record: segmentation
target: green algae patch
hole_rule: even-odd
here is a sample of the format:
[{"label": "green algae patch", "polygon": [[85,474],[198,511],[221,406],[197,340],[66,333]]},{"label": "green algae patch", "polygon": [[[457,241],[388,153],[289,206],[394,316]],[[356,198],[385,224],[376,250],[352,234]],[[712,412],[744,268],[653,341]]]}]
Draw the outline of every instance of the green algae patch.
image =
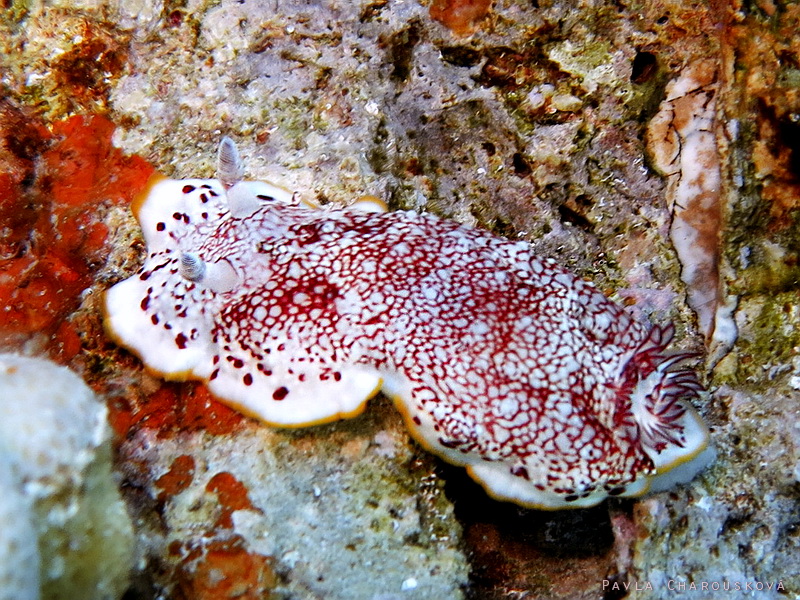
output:
[{"label": "green algae patch", "polygon": [[736,369],[727,369],[728,375],[723,378],[731,383],[764,385],[788,374],[792,361],[797,355],[796,348],[800,346],[800,297],[796,291],[788,291],[770,295],[761,295],[742,299],[737,312],[737,323],[740,333],[738,342],[734,351],[736,356]]}]

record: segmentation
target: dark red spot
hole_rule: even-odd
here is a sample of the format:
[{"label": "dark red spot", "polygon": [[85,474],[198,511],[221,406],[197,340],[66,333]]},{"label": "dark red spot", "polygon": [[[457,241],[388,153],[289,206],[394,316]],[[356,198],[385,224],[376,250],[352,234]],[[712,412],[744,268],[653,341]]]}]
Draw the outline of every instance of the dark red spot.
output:
[{"label": "dark red spot", "polygon": [[203,219],[207,219],[208,218],[208,214],[207,212],[203,212],[201,215]]},{"label": "dark red spot", "polygon": [[188,215],[187,214],[183,214],[183,219],[184,223],[188,224],[190,223],[190,219]]},{"label": "dark red spot", "polygon": [[188,194],[194,191],[195,189],[195,187],[190,185],[185,185],[182,189],[182,191],[184,194]]},{"label": "dark red spot", "polygon": [[216,379],[219,373],[219,369],[215,369],[212,373],[209,379],[210,381]]},{"label": "dark red spot", "polygon": [[527,470],[524,466],[516,466],[511,468],[511,474],[515,476],[521,477],[527,480],[530,480],[529,474]]},{"label": "dark red spot", "polygon": [[165,223],[161,222],[158,222],[156,226],[157,231],[159,231],[160,232],[165,230],[166,228],[166,227]]},{"label": "dark red spot", "polygon": [[295,230],[297,242],[301,245],[313,244],[317,242],[321,239],[319,228],[317,225],[309,224],[299,225]]},{"label": "dark red spot", "polygon": [[142,299],[142,300],[140,304],[140,308],[144,311],[148,309],[150,302],[150,298],[151,297],[147,296]]},{"label": "dark red spot", "polygon": [[220,358],[219,355],[215,355],[213,358],[213,363],[214,365],[218,364]]},{"label": "dark red spot", "polygon": [[251,374],[247,373],[248,374],[245,374],[243,378],[243,382],[246,386],[250,386],[253,382],[253,378]]},{"label": "dark red spot", "polygon": [[183,333],[179,333],[175,338],[175,342],[179,349],[185,349],[188,339]]},{"label": "dark red spot", "polygon": [[415,424],[419,426],[420,424],[421,426],[421,420],[418,416],[414,416],[412,419]]},{"label": "dark red spot", "polygon": [[151,322],[155,325],[157,325],[159,323],[159,319],[157,315],[152,315],[151,318]]},{"label": "dark red spot", "polygon": [[151,273],[149,272],[142,272],[139,276],[140,280],[145,281],[150,278]]},{"label": "dark red spot", "polygon": [[200,195],[201,202],[203,203],[207,203],[209,199],[207,195],[204,193]]},{"label": "dark red spot", "polygon": [[172,325],[169,323],[165,323],[164,325],[164,329],[169,330],[173,329],[172,328]]},{"label": "dark red spot", "polygon": [[287,388],[283,386],[277,389],[276,389],[272,396],[274,400],[279,401],[285,399],[289,392]]},{"label": "dark red spot", "polygon": [[267,195],[262,194],[258,194],[257,197],[258,198],[262,200],[269,201],[274,201],[275,199],[274,197]]},{"label": "dark red spot", "polygon": [[335,381],[341,381],[342,377],[340,372],[334,372],[333,375]]},{"label": "dark red spot", "polygon": [[182,220],[183,216],[180,212],[176,212],[172,215],[175,220]]},{"label": "dark red spot", "polygon": [[166,22],[170,27],[178,27],[181,23],[183,19],[183,12],[176,9],[169,13],[167,17]]},{"label": "dark red spot", "polygon": [[242,368],[244,365],[244,361],[241,359],[235,358],[232,362],[233,366],[238,369]]}]

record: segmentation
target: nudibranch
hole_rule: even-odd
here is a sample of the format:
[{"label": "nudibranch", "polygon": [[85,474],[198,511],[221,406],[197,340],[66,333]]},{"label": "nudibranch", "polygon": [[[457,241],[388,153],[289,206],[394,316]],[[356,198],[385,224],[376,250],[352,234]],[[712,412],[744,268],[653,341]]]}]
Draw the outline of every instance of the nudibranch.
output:
[{"label": "nudibranch", "polygon": [[690,402],[703,390],[694,372],[683,365],[690,355],[667,350],[673,334],[672,326],[645,326],[589,284],[548,259],[535,256],[529,245],[414,211],[390,212],[374,197],[345,209],[305,205],[297,195],[269,183],[244,180],[235,144],[226,137],[220,146],[217,179],[156,180],[133,207],[147,246],[147,257],[137,274],[113,286],[106,294],[106,326],[112,336],[165,378],[205,380],[214,396],[274,426],[297,427],[353,416],[380,390],[395,400],[413,436],[425,447],[451,463],[463,466],[493,497],[543,509],[592,506],[608,496],[640,496],[675,468],[688,480],[702,465],[709,432]]}]

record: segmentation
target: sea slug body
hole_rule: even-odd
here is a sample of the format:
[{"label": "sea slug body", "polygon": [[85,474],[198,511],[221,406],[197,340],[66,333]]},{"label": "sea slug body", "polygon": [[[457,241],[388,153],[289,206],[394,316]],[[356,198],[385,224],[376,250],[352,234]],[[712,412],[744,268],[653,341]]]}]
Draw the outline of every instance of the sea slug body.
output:
[{"label": "sea slug body", "polygon": [[147,244],[147,258],[137,274],[111,288],[106,295],[106,324],[113,337],[165,378],[201,378],[220,399],[268,423],[292,428],[356,415],[379,389],[395,400],[416,440],[444,459],[462,466],[495,497],[533,507],[554,509],[595,505],[608,495],[638,496],[677,465],[691,476],[701,467],[709,433],[690,403],[702,389],[694,372],[679,365],[690,356],[667,351],[673,328],[642,325],[592,286],[548,259],[536,257],[527,245],[414,211],[386,212],[374,197],[347,209],[305,207],[294,194],[265,182],[243,181],[234,144],[226,138],[221,145],[218,179],[157,180],[134,208]]}]

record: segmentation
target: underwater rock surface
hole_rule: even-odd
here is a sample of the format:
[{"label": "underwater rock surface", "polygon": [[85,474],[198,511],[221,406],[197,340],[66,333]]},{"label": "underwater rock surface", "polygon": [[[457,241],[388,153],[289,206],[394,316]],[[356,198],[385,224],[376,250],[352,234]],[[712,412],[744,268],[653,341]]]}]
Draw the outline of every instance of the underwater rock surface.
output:
[{"label": "underwater rock surface", "polygon": [[0,474],[4,485],[0,509],[0,598],[16,599],[77,597],[98,600],[118,598],[128,587],[128,577],[133,565],[133,528],[111,470],[111,446],[106,407],[74,373],[49,361],[9,354],[0,354]]}]

